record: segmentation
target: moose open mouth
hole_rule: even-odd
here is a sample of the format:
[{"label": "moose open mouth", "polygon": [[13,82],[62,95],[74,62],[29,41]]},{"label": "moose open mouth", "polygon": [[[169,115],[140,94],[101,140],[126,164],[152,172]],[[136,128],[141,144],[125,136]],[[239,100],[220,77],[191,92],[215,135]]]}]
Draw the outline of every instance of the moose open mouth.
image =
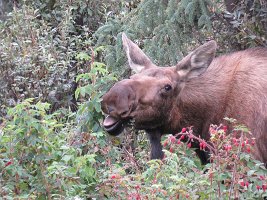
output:
[{"label": "moose open mouth", "polygon": [[120,134],[124,129],[124,125],[123,121],[115,118],[109,115],[105,118],[105,119],[103,123],[104,129],[110,134],[116,136]]}]

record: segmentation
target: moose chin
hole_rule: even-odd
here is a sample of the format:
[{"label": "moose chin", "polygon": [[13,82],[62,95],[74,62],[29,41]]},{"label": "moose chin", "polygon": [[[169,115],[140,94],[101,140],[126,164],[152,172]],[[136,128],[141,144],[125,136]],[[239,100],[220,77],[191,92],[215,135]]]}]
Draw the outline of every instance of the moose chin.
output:
[{"label": "moose chin", "polygon": [[[106,131],[112,135],[119,135],[123,130],[129,120],[133,120],[135,128],[139,130],[145,130],[151,143],[151,159],[159,159],[163,158],[162,146],[160,141],[163,134],[170,134],[179,132],[184,127],[193,126],[194,134],[208,141],[210,139],[209,128],[210,124],[218,124],[222,122],[225,117],[230,117],[247,126],[253,133],[250,137],[255,138],[255,147],[252,153],[255,158],[266,164],[267,160],[267,48],[253,48],[216,57],[215,56],[217,45],[215,41],[209,41],[200,46],[186,56],[174,66],[170,66],[162,67],[156,66],[144,52],[123,33],[122,38],[124,49],[127,55],[129,64],[135,74],[128,78],[117,82],[103,97],[101,104],[103,112],[107,114],[103,124]],[[208,154],[198,149],[196,151],[203,164],[208,163]]]}]

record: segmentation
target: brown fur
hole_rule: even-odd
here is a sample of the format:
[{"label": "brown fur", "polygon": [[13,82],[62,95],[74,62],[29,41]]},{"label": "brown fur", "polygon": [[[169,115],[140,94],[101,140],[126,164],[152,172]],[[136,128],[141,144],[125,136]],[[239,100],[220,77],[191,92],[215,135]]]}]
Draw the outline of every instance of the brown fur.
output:
[{"label": "brown fur", "polygon": [[[256,144],[254,154],[255,157],[265,163],[267,162],[267,54],[267,48],[257,48],[245,50],[214,58],[216,46],[216,42],[209,42],[198,48],[187,56],[175,66],[171,67],[156,67],[141,50],[124,35],[123,40],[130,66],[138,73],[127,79],[121,81],[115,84],[108,93],[103,96],[102,108],[104,112],[108,114],[117,120],[124,122],[129,119],[135,119],[135,128],[146,130],[149,136],[152,147],[151,158],[162,158],[163,155],[161,151],[160,138],[161,134],[175,133],[179,131],[184,127],[193,126],[195,134],[201,135],[201,137],[208,140],[209,136],[208,129],[210,124],[218,124],[222,122],[224,117],[229,117],[237,119],[239,123],[245,124],[253,133],[252,137],[256,137]],[[207,158],[202,158],[203,163],[207,162]],[[170,90],[167,89],[171,86]]]}]

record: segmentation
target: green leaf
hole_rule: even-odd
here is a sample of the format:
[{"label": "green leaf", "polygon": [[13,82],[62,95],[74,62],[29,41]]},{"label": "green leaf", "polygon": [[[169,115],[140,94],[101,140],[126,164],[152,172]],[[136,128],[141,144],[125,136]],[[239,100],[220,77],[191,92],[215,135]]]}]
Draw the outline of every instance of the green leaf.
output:
[{"label": "green leaf", "polygon": [[81,52],[76,55],[76,59],[80,60],[84,60],[87,61],[91,60],[91,58],[88,54],[84,52]]}]

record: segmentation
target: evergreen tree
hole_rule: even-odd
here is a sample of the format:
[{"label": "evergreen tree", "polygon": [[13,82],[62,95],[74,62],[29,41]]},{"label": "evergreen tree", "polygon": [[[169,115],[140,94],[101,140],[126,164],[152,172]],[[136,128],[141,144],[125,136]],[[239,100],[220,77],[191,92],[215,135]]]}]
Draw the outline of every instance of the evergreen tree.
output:
[{"label": "evergreen tree", "polygon": [[[94,35],[97,40],[96,45],[106,45],[105,61],[112,71],[124,76],[122,69],[127,70],[123,72],[128,73],[127,67],[123,69],[122,65],[126,65],[126,59],[122,50],[121,37],[121,33],[124,32],[140,46],[152,59],[157,65],[172,65],[178,62],[186,53],[206,40],[215,39],[218,43],[220,47],[219,52],[239,50],[253,46],[267,46],[266,38],[267,34],[266,17],[267,17],[266,2],[259,0],[225,1],[195,0],[146,0],[142,1],[132,1],[136,4],[133,9],[124,10],[123,14],[118,17],[114,17],[98,29]],[[225,10],[231,5],[232,12]]]}]

